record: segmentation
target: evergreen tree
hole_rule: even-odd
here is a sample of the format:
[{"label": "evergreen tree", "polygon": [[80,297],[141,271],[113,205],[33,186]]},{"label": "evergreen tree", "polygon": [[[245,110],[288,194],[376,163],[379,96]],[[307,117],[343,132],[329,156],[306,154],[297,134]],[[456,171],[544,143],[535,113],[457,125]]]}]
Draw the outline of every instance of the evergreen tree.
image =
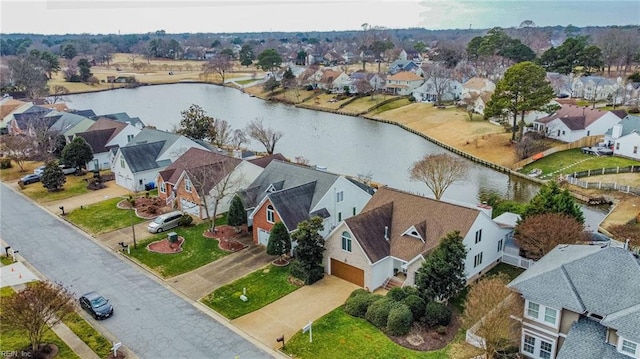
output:
[{"label": "evergreen tree", "polygon": [[71,166],[77,169],[86,168],[86,164],[93,159],[93,151],[90,145],[86,142],[84,138],[77,136],[69,143],[63,148],[62,153],[62,163],[66,165]]},{"label": "evergreen tree", "polygon": [[215,119],[207,115],[205,111],[199,105],[193,104],[186,110],[181,111],[182,118],[180,122],[180,128],[177,132],[191,138],[201,140],[209,138],[211,133],[211,129],[214,127]]},{"label": "evergreen tree", "polygon": [[277,222],[273,227],[270,234],[266,250],[267,254],[281,256],[287,253],[291,250],[291,243],[290,236],[285,226],[282,222]]},{"label": "evergreen tree", "polygon": [[459,231],[454,231],[446,235],[432,252],[428,254],[420,269],[416,272],[416,286],[421,297],[427,302],[438,300],[447,300],[455,295],[466,286],[466,280],[464,262],[466,258],[467,251]]},{"label": "evergreen tree", "polygon": [[237,227],[247,223],[247,215],[245,209],[239,196],[234,196],[231,203],[227,216],[227,221],[228,225],[235,227],[237,232]]},{"label": "evergreen tree", "polygon": [[44,187],[51,191],[56,191],[61,189],[66,181],[66,177],[56,161],[49,161],[46,165],[41,177],[41,181]]},{"label": "evergreen tree", "polygon": [[321,217],[314,217],[309,220],[304,221],[298,224],[297,230],[292,235],[292,240],[298,242],[294,250],[294,260],[291,267],[291,274],[295,277],[303,280],[305,284],[312,284],[321,279],[324,274],[324,269],[322,263],[324,249],[324,239],[320,233],[324,228]]},{"label": "evergreen tree", "polygon": [[239,53],[240,64],[247,67],[251,65],[252,64],[255,57],[254,55],[253,48],[248,44],[243,44]]},{"label": "evergreen tree", "polygon": [[521,217],[521,221],[530,216],[547,213],[560,213],[568,215],[576,219],[579,223],[584,224],[584,216],[580,207],[567,189],[562,189],[557,181],[551,181],[543,185],[540,190],[527,206]]}]

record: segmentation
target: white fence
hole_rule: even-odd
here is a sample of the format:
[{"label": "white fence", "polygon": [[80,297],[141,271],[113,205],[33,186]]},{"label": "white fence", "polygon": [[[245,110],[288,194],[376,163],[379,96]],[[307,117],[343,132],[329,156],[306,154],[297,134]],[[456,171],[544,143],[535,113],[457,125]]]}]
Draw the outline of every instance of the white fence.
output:
[{"label": "white fence", "polygon": [[520,253],[519,248],[507,246],[503,247],[503,252],[501,261],[508,264],[518,267],[522,268],[527,269],[533,265],[535,261],[520,256],[519,253]]}]

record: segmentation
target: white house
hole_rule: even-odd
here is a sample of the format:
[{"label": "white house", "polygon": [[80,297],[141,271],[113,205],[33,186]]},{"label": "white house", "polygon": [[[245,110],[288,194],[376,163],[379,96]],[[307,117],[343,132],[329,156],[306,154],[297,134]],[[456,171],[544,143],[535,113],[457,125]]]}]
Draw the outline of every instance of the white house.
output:
[{"label": "white house", "polygon": [[86,169],[95,169],[96,164],[100,170],[111,169],[118,148],[124,146],[134,138],[141,130],[133,125],[104,118],[101,118],[96,121],[84,132],[76,133],[76,136],[82,137],[92,147],[94,159],[86,165]]},{"label": "white house", "polygon": [[429,78],[419,87],[414,90],[412,94],[416,102],[436,102],[439,94],[441,95],[441,101],[447,102],[460,100],[462,98],[463,90],[463,86],[458,80],[442,78]]},{"label": "white house", "polygon": [[550,138],[565,142],[573,142],[586,136],[603,135],[616,124],[626,115],[626,111],[606,111],[573,105],[565,105],[549,116],[534,120],[534,129],[545,134]]},{"label": "white house", "polygon": [[116,184],[135,192],[144,190],[146,185],[154,181],[160,171],[164,169],[189,149],[194,147],[204,150],[211,150],[210,146],[203,142],[193,140],[183,136],[154,129],[145,128],[125,146],[119,148],[117,152],[111,169],[116,178]]},{"label": "white house", "polygon": [[471,207],[444,202],[386,187],[380,187],[359,215],[343,220],[328,236],[325,243],[324,267],[326,272],[354,283],[371,291],[390,283],[395,283],[400,286],[415,286],[415,274],[430,251],[437,246],[442,238],[454,231],[459,231],[468,252],[465,262],[465,272],[468,280],[473,280],[497,263],[502,254],[502,247],[512,229],[502,227],[491,219],[491,208],[486,206]]},{"label": "white house", "polygon": [[421,77],[413,72],[407,71],[402,71],[387,77],[386,86],[386,92],[396,95],[409,95],[416,89],[421,86],[424,82],[424,78]]}]

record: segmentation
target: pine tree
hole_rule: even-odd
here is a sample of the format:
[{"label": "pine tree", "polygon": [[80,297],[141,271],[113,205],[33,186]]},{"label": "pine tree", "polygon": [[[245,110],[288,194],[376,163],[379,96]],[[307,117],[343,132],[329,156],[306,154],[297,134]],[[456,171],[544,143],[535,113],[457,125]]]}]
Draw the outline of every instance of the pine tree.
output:
[{"label": "pine tree", "polygon": [[247,223],[247,215],[245,209],[239,196],[234,196],[231,203],[227,216],[227,221],[228,225],[235,227],[236,231],[238,231],[238,227],[242,226],[243,224]]},{"label": "pine tree", "polygon": [[540,190],[527,206],[522,216],[522,220],[530,216],[547,213],[562,213],[575,218],[579,223],[584,224],[584,216],[580,207],[567,189],[562,189],[556,181],[551,181],[542,186]]},{"label": "pine tree", "polygon": [[69,143],[63,148],[62,153],[62,163],[77,168],[85,168],[87,163],[93,159],[93,151],[90,145],[86,142],[84,138],[77,136]]},{"label": "pine tree", "polygon": [[321,279],[324,274],[324,269],[322,263],[324,249],[324,239],[320,233],[324,228],[321,217],[313,217],[312,219],[304,221],[298,224],[297,230],[292,235],[292,240],[298,242],[294,250],[294,260],[291,267],[291,274],[295,277],[303,280],[307,284],[312,284]]},{"label": "pine tree", "polygon": [[281,256],[287,253],[291,250],[291,243],[290,236],[285,226],[282,222],[277,222],[273,227],[270,234],[266,250],[267,254]]},{"label": "pine tree", "polygon": [[466,286],[466,280],[464,262],[466,258],[467,249],[463,243],[463,239],[458,230],[447,234],[442,240],[440,244],[430,253],[427,256],[421,267],[416,274],[416,286],[421,297],[427,302],[437,300],[447,300],[455,295]]},{"label": "pine tree", "polygon": [[61,189],[66,181],[66,177],[62,170],[58,165],[57,161],[51,161],[47,163],[41,177],[41,181],[44,187],[51,191],[56,191]]}]

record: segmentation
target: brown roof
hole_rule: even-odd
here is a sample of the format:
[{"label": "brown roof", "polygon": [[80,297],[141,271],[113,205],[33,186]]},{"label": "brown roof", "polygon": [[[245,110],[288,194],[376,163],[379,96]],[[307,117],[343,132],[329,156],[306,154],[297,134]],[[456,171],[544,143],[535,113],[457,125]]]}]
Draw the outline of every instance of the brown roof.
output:
[{"label": "brown roof", "polygon": [[39,105],[46,108],[49,108],[57,110],[55,111],[64,112],[68,112],[69,109],[65,103],[55,103],[53,104],[45,104]]},{"label": "brown roof", "polygon": [[269,163],[273,160],[279,160],[287,162],[289,161],[281,153],[277,153],[275,154],[269,155],[249,160],[247,161],[249,162],[263,168],[266,168]]},{"label": "brown roof", "polygon": [[[227,174],[243,161],[242,160],[232,157],[196,148],[191,148],[162,171],[159,174],[165,182],[175,184],[185,170],[192,177],[192,182],[195,187],[200,189],[200,184],[204,186],[205,192],[207,192],[223,178]],[[206,174],[206,180],[202,183],[196,179],[201,177]]]},{"label": "brown roof", "polygon": [[113,134],[115,135],[124,129],[128,125],[125,123],[105,118],[100,118],[94,122],[85,132],[97,130],[110,129],[114,129],[117,131]]},{"label": "brown roof", "polygon": [[409,81],[422,80],[423,78],[416,74],[412,72],[408,71],[402,71],[388,77],[387,80],[398,81]]},{"label": "brown roof", "polygon": [[331,83],[342,73],[329,69],[328,69],[324,71],[321,78],[321,82],[326,83]]},{"label": "brown roof", "polygon": [[25,104],[27,104],[27,102],[22,101],[13,99],[9,99],[1,105],[0,106],[0,120],[14,111],[21,106]]},{"label": "brown roof", "polygon": [[[360,214],[344,221],[373,264],[389,255],[407,261],[411,260],[420,254],[424,255],[433,248],[449,233],[458,230],[461,236],[465,236],[480,213],[480,210],[436,200],[405,192],[387,187],[381,187],[372,197]],[[413,226],[423,240],[409,235],[402,235]],[[384,239],[386,226],[389,240]]]},{"label": "brown roof", "polygon": [[572,130],[584,129],[609,112],[613,113],[620,118],[624,118],[627,113],[616,111],[606,111],[573,105],[563,104],[561,108],[549,116],[536,120],[536,122],[543,123],[548,123],[554,120],[558,119],[564,123]]},{"label": "brown roof", "polygon": [[473,89],[479,91],[483,89],[486,85],[488,80],[479,77],[476,77],[469,79],[464,85],[464,87],[468,89]]}]

